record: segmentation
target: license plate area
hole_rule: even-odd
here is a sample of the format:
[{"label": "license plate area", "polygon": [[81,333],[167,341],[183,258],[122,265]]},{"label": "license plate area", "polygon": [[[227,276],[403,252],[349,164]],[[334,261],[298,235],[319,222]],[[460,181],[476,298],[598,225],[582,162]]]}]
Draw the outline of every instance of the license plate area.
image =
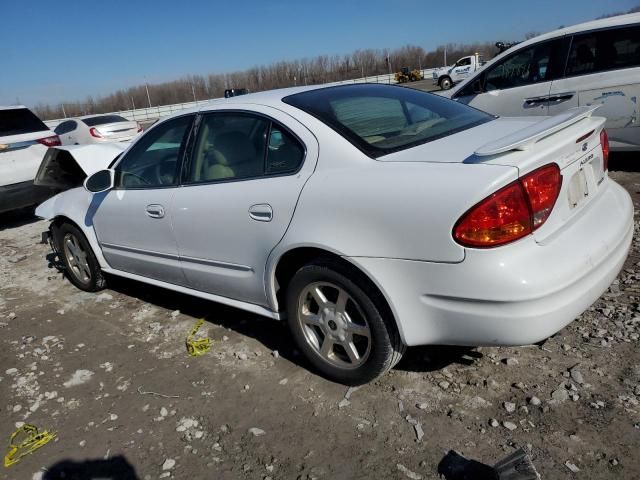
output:
[{"label": "license plate area", "polygon": [[572,209],[576,207],[589,196],[589,190],[587,181],[587,177],[585,173],[584,168],[580,168],[571,178],[568,188],[568,197],[569,207]]}]

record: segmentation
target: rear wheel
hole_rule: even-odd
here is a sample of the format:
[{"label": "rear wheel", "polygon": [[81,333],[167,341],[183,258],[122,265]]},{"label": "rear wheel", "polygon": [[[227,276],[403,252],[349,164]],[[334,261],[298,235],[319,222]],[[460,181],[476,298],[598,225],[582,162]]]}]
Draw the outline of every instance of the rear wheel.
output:
[{"label": "rear wheel", "polygon": [[85,291],[94,292],[103,289],[106,282],[96,258],[89,244],[84,235],[76,226],[69,223],[64,223],[54,230],[54,240],[59,254],[65,267],[65,272],[70,281],[78,288]]},{"label": "rear wheel", "polygon": [[393,320],[387,312],[386,304],[380,294],[365,281],[360,273],[338,262],[321,260],[306,265],[298,270],[289,284],[287,295],[288,320],[290,329],[299,348],[309,360],[324,376],[344,384],[355,385],[366,383],[385,373],[399,361],[405,348],[401,341]]},{"label": "rear wheel", "polygon": [[446,77],[440,80],[440,86],[442,90],[447,90],[451,88],[452,86],[452,82],[450,78],[448,77]]}]

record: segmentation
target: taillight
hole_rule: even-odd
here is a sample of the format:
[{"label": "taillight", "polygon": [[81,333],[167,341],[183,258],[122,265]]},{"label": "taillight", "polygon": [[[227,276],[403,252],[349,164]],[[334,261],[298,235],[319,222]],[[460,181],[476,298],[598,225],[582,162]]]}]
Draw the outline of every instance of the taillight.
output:
[{"label": "taillight", "polygon": [[60,146],[61,142],[58,136],[56,135],[52,136],[43,138],[37,140],[37,142],[45,146],[49,147]]},{"label": "taillight", "polygon": [[604,128],[600,133],[600,142],[602,147],[603,157],[603,170],[606,171],[608,170],[609,148],[608,134]]},{"label": "taillight", "polygon": [[138,124],[137,133],[141,132],[143,130],[141,126]]},{"label": "taillight", "polygon": [[102,138],[102,136],[95,127],[91,127],[89,131],[90,135],[96,138]]},{"label": "taillight", "polygon": [[551,212],[559,194],[562,180],[559,168],[556,164],[551,164],[533,171],[496,192],[479,203],[462,216],[453,229],[453,236],[456,241],[464,246],[480,248],[492,247],[506,244],[519,239],[531,233],[544,224]]}]

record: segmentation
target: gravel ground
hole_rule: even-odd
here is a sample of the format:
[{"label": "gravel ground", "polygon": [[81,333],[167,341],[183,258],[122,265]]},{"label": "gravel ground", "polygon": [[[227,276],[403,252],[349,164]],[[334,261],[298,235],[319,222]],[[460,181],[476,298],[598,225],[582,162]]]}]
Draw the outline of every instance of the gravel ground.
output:
[{"label": "gravel ground", "polygon": [[[80,292],[46,263],[48,247],[37,243],[46,223],[16,215],[0,219],[0,409],[0,438],[7,439],[22,421],[57,432],[57,438],[13,466],[0,470],[1,479],[102,478],[212,478],[221,479],[438,478],[438,464],[450,449],[489,465],[522,446],[528,446],[542,478],[559,479],[640,478],[640,354],[637,349],[640,332],[640,231],[637,223],[632,254],[617,281],[590,310],[543,345],[515,348],[414,347],[391,373],[369,385],[352,390],[317,377],[292,347],[289,335],[282,325],[244,312],[132,282],[110,278],[110,288],[97,295]],[[637,207],[640,196],[640,171],[637,154],[612,158],[612,177],[630,190]],[[207,318],[203,329],[213,341],[211,352],[197,358],[186,355],[185,337],[198,318]]]}]

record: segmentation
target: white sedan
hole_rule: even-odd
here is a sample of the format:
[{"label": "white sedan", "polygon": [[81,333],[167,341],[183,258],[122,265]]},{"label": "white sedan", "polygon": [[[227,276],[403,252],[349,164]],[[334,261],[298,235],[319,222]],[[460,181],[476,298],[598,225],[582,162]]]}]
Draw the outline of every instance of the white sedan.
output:
[{"label": "white sedan", "polygon": [[142,129],[137,122],[128,120],[118,115],[110,114],[104,114],[100,115],[92,115],[69,119],[62,122],[55,127],[54,131],[60,138],[62,145],[81,145],[94,143],[117,142],[127,142],[132,140]]},{"label": "white sedan", "polygon": [[[535,343],[559,331],[592,304],[609,287],[624,263],[633,234],[633,205],[627,192],[607,176],[608,143],[603,118],[592,115],[594,108],[581,107],[552,118],[498,118],[438,96],[403,87],[363,84],[326,87],[306,87],[252,94],[216,102],[162,120],[149,129],[114,162],[115,153],[83,155],[83,147],[67,148],[89,175],[82,188],[72,188],[40,205],[36,214],[51,221],[52,245],[64,264],[69,280],[82,290],[95,291],[104,287],[106,273],[150,283],[288,322],[294,342],[319,372],[346,385],[369,382],[398,363],[406,346],[427,344],[510,345]],[[54,167],[43,165],[37,181],[55,184]],[[82,184],[71,169],[63,177],[66,188]],[[111,168],[95,172],[98,163]]]}]

